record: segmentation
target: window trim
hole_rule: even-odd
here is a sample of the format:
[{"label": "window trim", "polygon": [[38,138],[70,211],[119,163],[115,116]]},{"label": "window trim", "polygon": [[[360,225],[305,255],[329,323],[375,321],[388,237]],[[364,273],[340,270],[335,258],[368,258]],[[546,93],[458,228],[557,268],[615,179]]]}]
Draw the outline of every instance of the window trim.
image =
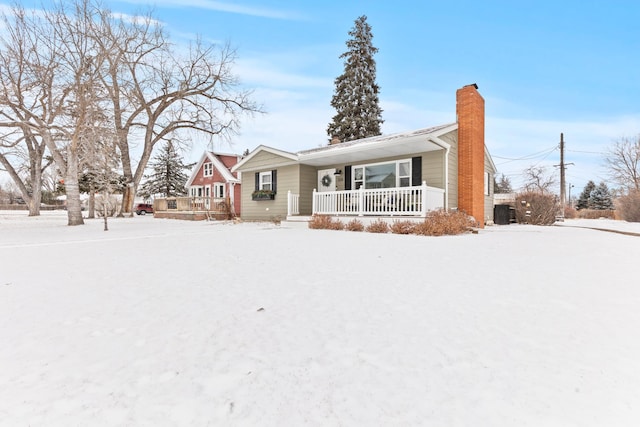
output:
[{"label": "window trim", "polygon": [[203,164],[203,177],[208,177],[213,176],[213,163],[211,162],[207,162]]},{"label": "window trim", "polygon": [[[225,194],[225,183],[215,182],[213,185],[213,193],[215,198],[222,198],[226,197]],[[222,195],[219,194],[222,193]],[[221,193],[220,191],[221,188]]]},{"label": "window trim", "polygon": [[[412,158],[407,158],[405,159],[399,159],[395,160],[364,164],[352,165],[352,173],[351,179],[352,189],[359,189],[362,185],[366,190],[366,168],[374,166],[391,164],[395,164],[395,173],[396,183],[394,188],[400,188],[400,178],[409,178],[409,187],[414,186],[412,173],[413,167]],[[404,175],[400,176],[400,163],[407,163],[409,168],[408,175]],[[356,179],[356,172],[358,169],[362,169],[362,179]]]},{"label": "window trim", "polygon": [[[258,190],[264,190],[273,191],[273,180],[272,171],[267,171],[265,172],[260,172],[259,175],[259,181]],[[268,183],[263,179],[268,176],[269,181]],[[265,188],[263,187],[268,184],[269,188]]]},{"label": "window trim", "polygon": [[202,197],[203,191],[204,186],[200,185],[194,185],[196,186],[191,186],[189,190],[190,197]]},{"label": "window trim", "polygon": [[484,185],[484,195],[486,196],[490,196],[491,194],[491,175],[490,173],[485,171],[484,174],[485,174]]}]

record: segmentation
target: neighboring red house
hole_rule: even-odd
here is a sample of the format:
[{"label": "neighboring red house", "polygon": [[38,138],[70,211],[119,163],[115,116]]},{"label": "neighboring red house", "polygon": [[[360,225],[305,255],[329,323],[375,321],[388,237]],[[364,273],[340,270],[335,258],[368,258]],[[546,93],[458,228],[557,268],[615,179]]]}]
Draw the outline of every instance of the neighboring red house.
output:
[{"label": "neighboring red house", "polygon": [[243,158],[240,155],[216,153],[207,151],[201,157],[185,186],[188,192],[190,197],[201,197],[219,199],[229,199],[233,214],[240,216],[241,188],[240,180],[236,172],[231,172],[230,169]]}]

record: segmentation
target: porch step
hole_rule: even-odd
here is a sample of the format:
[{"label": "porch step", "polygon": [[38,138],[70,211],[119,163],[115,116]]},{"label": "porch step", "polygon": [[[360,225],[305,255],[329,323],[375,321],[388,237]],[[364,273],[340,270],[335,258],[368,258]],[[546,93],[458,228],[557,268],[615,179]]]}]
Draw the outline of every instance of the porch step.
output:
[{"label": "porch step", "polygon": [[289,222],[308,222],[310,221],[312,217],[310,216],[305,216],[295,215],[293,216],[287,216],[286,221]]}]

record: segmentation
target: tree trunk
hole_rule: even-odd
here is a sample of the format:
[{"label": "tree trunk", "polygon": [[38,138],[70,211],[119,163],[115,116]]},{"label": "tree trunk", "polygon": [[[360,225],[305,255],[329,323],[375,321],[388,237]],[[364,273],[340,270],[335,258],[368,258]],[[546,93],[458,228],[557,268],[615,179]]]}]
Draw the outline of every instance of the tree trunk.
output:
[{"label": "tree trunk", "polygon": [[125,188],[123,195],[122,206],[121,213],[117,216],[123,217],[125,213],[129,213],[129,216],[133,216],[133,206],[135,198],[135,187],[133,183],[129,183]]},{"label": "tree trunk", "polygon": [[33,159],[34,155],[30,155],[30,162],[31,190],[31,194],[28,199],[29,211],[29,216],[40,216],[40,208],[42,197],[42,174],[41,163],[42,156],[38,159]]},{"label": "tree trunk", "polygon": [[90,184],[89,198],[88,203],[88,218],[93,219],[95,218],[95,192],[93,184]]},{"label": "tree trunk", "polygon": [[103,193],[103,215],[104,227],[104,231],[108,231],[108,214],[109,216],[108,208],[109,192],[105,190]]},{"label": "tree trunk", "polygon": [[77,153],[72,150],[68,150],[68,155],[65,182],[65,186],[67,198],[67,205],[68,225],[71,226],[84,224],[81,208],[80,194],[78,178],[78,162]]}]

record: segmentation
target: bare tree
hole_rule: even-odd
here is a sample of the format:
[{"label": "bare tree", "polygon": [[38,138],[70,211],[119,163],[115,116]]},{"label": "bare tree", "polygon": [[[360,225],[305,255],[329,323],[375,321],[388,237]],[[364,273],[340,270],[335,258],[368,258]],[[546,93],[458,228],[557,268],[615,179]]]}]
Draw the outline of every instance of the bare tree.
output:
[{"label": "bare tree", "polygon": [[625,137],[620,138],[614,142],[609,148],[605,158],[605,162],[608,168],[611,179],[623,188],[627,190],[640,190],[640,134],[632,139]]},{"label": "bare tree", "polygon": [[[127,185],[123,199],[122,212],[132,213],[135,194],[156,144],[171,139],[175,143],[186,141],[193,132],[203,135],[228,138],[238,130],[240,117],[244,114],[261,111],[249,99],[250,92],[239,89],[238,81],[231,69],[235,59],[235,52],[227,46],[220,47],[204,45],[201,40],[197,40],[189,46],[185,53],[178,52],[168,39],[163,30],[151,16],[141,16],[129,22],[115,19],[103,10],[101,30],[98,39],[108,65],[102,82],[109,92],[112,105],[118,146],[122,161],[123,172]],[[141,141],[142,151],[135,170],[132,164],[132,149]]]},{"label": "bare tree", "polygon": [[88,107],[92,97],[87,93],[91,90],[94,70],[95,50],[83,35],[92,18],[88,2],[80,1],[68,10],[62,2],[52,9],[43,13],[27,12],[20,6],[13,6],[11,15],[3,16],[9,35],[4,41],[3,58],[7,68],[5,79],[13,84],[5,87],[0,102],[3,107],[2,111],[13,112],[12,116],[4,113],[3,127],[20,131],[24,135],[37,135],[50,153],[66,184],[68,225],[83,224],[78,181],[79,147],[81,134],[86,131]]},{"label": "bare tree", "polygon": [[30,21],[23,9],[16,7],[11,15],[3,14],[1,18],[5,28],[0,45],[0,163],[8,173],[28,205],[30,217],[40,214],[42,174],[50,164],[52,160],[44,161],[46,145],[38,130],[37,122],[43,123],[51,115],[43,113],[43,109],[49,107],[47,91],[42,91],[38,79],[38,73],[35,67],[40,65],[35,50],[38,44],[33,34],[29,32]]},{"label": "bare tree", "polygon": [[[82,224],[79,184],[82,146],[88,140],[85,136],[95,124],[94,112],[108,109],[127,185],[123,200],[123,212],[132,212],[135,193],[156,143],[170,139],[175,143],[187,141],[192,133],[228,138],[238,130],[240,117],[260,110],[249,100],[249,92],[241,90],[231,69],[236,53],[228,47],[205,46],[199,39],[186,49],[178,50],[171,44],[159,24],[150,15],[125,20],[114,16],[96,0],[77,0],[69,2],[58,1],[52,8],[41,13],[28,13],[20,6],[14,6],[10,14],[3,16],[8,35],[2,41],[0,104],[0,127],[7,129],[2,139],[9,150],[22,143],[30,136],[48,150],[65,182],[69,226]],[[103,104],[97,90],[104,91],[109,101],[108,107]],[[142,149],[135,171],[134,165],[138,147]]]},{"label": "bare tree", "polygon": [[546,168],[541,166],[532,166],[523,171],[524,179],[524,189],[528,192],[535,192],[543,194],[551,192],[551,188],[556,184],[555,178],[551,175],[547,174]]}]

